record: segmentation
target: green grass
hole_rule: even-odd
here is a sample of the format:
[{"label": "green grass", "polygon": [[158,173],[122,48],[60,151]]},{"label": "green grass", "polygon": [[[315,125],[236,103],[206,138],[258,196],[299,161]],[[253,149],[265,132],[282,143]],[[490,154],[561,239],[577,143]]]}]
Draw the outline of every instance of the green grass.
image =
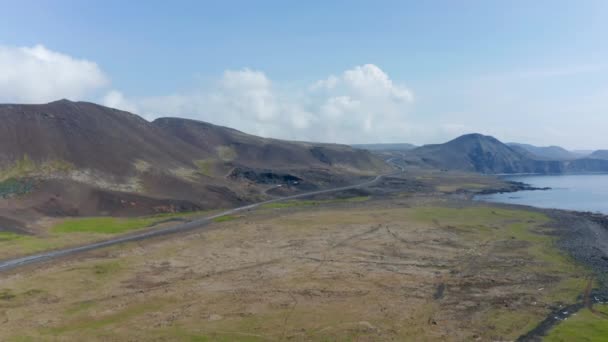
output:
[{"label": "green grass", "polygon": [[46,238],[38,237],[35,236],[18,234],[10,232],[0,232],[0,249],[5,249],[4,246],[9,247],[18,246],[20,251],[23,253],[33,253],[45,250],[49,250],[61,246],[60,242],[56,241],[52,241]]},{"label": "green grass", "polygon": [[111,261],[113,262],[107,262],[95,264],[92,269],[94,274],[99,277],[103,277],[106,276],[111,275],[117,272],[121,269],[121,265],[120,263],[116,261]]},{"label": "green grass", "polygon": [[359,196],[357,197],[353,197],[341,199],[319,200],[294,200],[279,202],[265,204],[261,206],[261,208],[272,209],[289,208],[293,207],[312,206],[335,203],[350,203],[363,202],[368,200],[371,198],[368,196]]},{"label": "green grass", "polygon": [[[543,340],[551,342],[568,342],[572,341],[593,342],[602,342],[608,340],[608,319],[597,316],[587,309],[583,309],[576,314],[563,321],[557,326],[549,332],[548,336]],[[605,313],[608,312],[608,306],[604,305],[596,305],[594,308]]]},{"label": "green grass", "polygon": [[[451,229],[467,235],[472,240],[479,241],[482,246],[487,244],[486,253],[495,253],[495,257],[514,255],[522,260],[522,264],[518,267],[518,271],[533,274],[550,274],[557,278],[540,296],[543,302],[552,303],[574,303],[583,291],[586,283],[585,277],[589,274],[589,270],[578,264],[571,258],[555,246],[555,237],[550,234],[550,229],[545,224],[550,222],[550,218],[543,214],[524,210],[510,210],[488,207],[446,208],[417,208],[413,215],[417,220],[435,225],[444,229]],[[532,315],[528,317],[522,316],[525,312],[513,312],[506,309],[490,311],[484,314],[484,319],[498,335],[507,339],[516,338],[521,331],[530,330],[542,317]],[[511,250],[499,247],[503,242],[520,241],[524,242]],[[562,341],[572,341],[576,339],[565,339]]]},{"label": "green grass", "polygon": [[0,232],[0,259],[4,258],[8,258],[20,255],[26,255],[73,245],[77,245],[105,238],[108,235],[124,233],[135,230],[146,228],[154,224],[173,218],[185,218],[203,216],[213,213],[215,211],[201,211],[197,212],[175,213],[165,213],[152,216],[133,218],[92,217],[86,218],[72,218],[59,223],[50,229],[49,233],[43,236],[29,235],[20,234],[9,232]]},{"label": "green grass", "polygon": [[212,177],[213,175],[213,168],[216,161],[213,159],[201,159],[203,160],[198,160],[194,161],[195,164],[198,168],[197,172],[205,176]]},{"label": "green grass", "polygon": [[61,327],[51,328],[46,331],[51,335],[62,335],[73,331],[94,330],[126,321],[134,317],[142,315],[148,312],[153,312],[158,310],[164,306],[167,302],[165,299],[159,300],[150,299],[144,303],[133,305],[124,309],[121,311],[96,318],[88,317],[82,317],[73,321],[69,324]]},{"label": "green grass", "polygon": [[220,216],[213,219],[213,221],[218,223],[230,221],[237,219],[239,217],[232,215],[222,215],[224,216]]},{"label": "green grass", "polygon": [[220,159],[227,162],[231,161],[237,158],[238,155],[236,151],[233,147],[229,146],[217,146],[216,149],[217,154]]},{"label": "green grass", "polygon": [[66,233],[83,232],[94,233],[113,234],[122,233],[146,227],[159,220],[156,218],[151,217],[145,218],[123,218],[101,217],[95,217],[93,218],[88,218],[70,219],[58,224],[53,228],[53,232],[60,233]]},{"label": "green grass", "polygon": [[90,233],[113,234],[123,233],[148,227],[154,224],[170,218],[182,218],[202,215],[206,212],[199,212],[175,213],[164,213],[151,216],[128,218],[102,217],[75,218],[66,220],[53,227],[52,232],[57,233]]},{"label": "green grass", "polygon": [[0,181],[1,181],[13,178],[21,178],[30,176],[69,172],[74,169],[74,166],[70,163],[60,160],[53,160],[41,162],[36,162],[32,160],[25,154],[21,159],[17,160],[11,165],[3,169],[0,169]]}]

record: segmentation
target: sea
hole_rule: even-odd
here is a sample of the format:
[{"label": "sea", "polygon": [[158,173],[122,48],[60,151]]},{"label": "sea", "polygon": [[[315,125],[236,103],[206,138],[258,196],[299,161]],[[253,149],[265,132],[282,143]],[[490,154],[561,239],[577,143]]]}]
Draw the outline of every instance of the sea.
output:
[{"label": "sea", "polygon": [[522,191],[510,193],[483,195],[476,196],[475,199],[484,201],[526,205],[543,208],[552,208],[600,213],[608,215],[608,174],[584,174],[579,175],[542,175],[508,176],[503,178],[508,180],[522,182],[538,188],[543,188],[548,187],[552,189],[544,190]]}]

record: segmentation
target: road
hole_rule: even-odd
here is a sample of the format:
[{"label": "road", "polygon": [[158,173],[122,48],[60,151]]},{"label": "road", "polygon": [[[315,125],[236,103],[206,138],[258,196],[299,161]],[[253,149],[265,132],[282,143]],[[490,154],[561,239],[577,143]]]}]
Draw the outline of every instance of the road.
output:
[{"label": "road", "polygon": [[262,205],[324,194],[371,186],[379,181],[384,177],[398,174],[402,172],[403,168],[394,164],[389,159],[387,162],[399,167],[400,171],[377,176],[373,179],[357,184],[341,187],[310,192],[268,200],[232,209],[210,216],[202,218],[186,223],[162,229],[144,232],[139,233],[90,244],[40,253],[28,256],[7,260],[0,262],[0,272],[40,262],[48,261],[53,259],[124,243],[144,240],[146,239],[200,229],[204,228],[216,218],[223,216],[251,210]]}]

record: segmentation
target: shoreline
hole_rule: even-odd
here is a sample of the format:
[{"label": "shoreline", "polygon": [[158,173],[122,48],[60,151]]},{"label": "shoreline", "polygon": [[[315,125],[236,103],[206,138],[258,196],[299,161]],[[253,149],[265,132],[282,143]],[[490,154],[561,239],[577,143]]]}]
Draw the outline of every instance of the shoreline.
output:
[{"label": "shoreline", "polygon": [[479,199],[477,196],[524,191],[539,191],[550,190],[550,188],[538,188],[522,182],[505,180],[506,186],[488,189],[476,192],[468,190],[460,193],[468,200],[475,202],[523,208],[543,213],[550,217],[556,240],[555,244],[557,248],[580,264],[588,268],[591,275],[589,282],[596,280],[598,285],[596,289],[590,289],[581,295],[576,302],[568,305],[559,304],[551,309],[544,320],[540,322],[531,330],[517,338],[517,341],[533,341],[540,340],[544,337],[554,328],[569,317],[586,308],[592,309],[593,304],[608,303],[608,214],[596,212],[554,208],[545,208],[524,204],[509,203]]},{"label": "shoreline", "polygon": [[608,215],[570,210],[554,209],[545,209],[534,207],[529,207],[547,214],[552,220],[552,227],[555,227],[555,232],[557,236],[556,245],[559,249],[571,257],[577,262],[589,268],[592,275],[589,279],[590,287],[593,280],[597,281],[598,287],[594,289],[590,288],[581,295],[576,302],[568,305],[558,305],[548,313],[546,318],[525,334],[519,337],[516,341],[533,341],[542,339],[554,328],[567,319],[581,310],[587,308],[591,309],[594,304],[603,304],[608,302]]},{"label": "shoreline", "polygon": [[536,187],[526,183],[517,181],[512,181],[506,180],[505,183],[509,186],[497,188],[484,189],[480,191],[474,193],[471,199],[474,199],[475,196],[479,196],[496,194],[513,193],[523,191],[544,191],[551,190],[551,187]]}]

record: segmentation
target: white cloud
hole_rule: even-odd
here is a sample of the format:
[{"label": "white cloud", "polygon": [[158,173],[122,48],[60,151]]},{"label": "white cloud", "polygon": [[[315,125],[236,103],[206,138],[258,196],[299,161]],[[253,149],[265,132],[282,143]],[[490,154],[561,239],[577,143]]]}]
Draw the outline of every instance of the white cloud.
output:
[{"label": "white cloud", "polygon": [[20,47],[0,46],[0,102],[37,103],[44,103],[62,98],[81,99],[92,92],[108,85],[108,79],[95,63],[81,59],[77,59],[67,55],[50,50],[40,44],[33,47]]},{"label": "white cloud", "polygon": [[353,69],[344,72],[343,81],[346,85],[356,91],[361,95],[365,97],[387,97],[395,100],[407,102],[413,101],[413,95],[407,88],[393,84],[393,81],[379,68],[372,64],[367,64],[362,66],[358,66]]},{"label": "white cloud", "polygon": [[115,91],[106,96],[104,104],[126,109],[138,109],[149,119],[161,116],[176,116],[196,119],[236,128],[254,134],[289,139],[340,142],[406,140],[405,135],[409,128],[407,116],[413,101],[413,95],[409,89],[393,82],[387,74],[375,65],[368,64],[344,71],[340,76],[332,75],[305,88],[288,90],[274,84],[263,72],[249,69],[227,70],[212,88],[165,96],[137,99],[128,99]]},{"label": "white cloud", "polygon": [[108,107],[115,108],[135,113],[139,111],[139,109],[136,105],[125,98],[124,94],[116,90],[111,90],[104,96],[102,100],[102,104]]}]

